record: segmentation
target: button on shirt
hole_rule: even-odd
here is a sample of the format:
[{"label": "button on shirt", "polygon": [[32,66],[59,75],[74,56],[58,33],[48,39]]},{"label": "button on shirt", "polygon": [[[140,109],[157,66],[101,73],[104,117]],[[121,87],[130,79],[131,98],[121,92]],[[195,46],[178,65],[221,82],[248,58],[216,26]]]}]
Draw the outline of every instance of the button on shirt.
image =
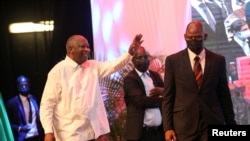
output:
[{"label": "button on shirt", "polygon": [[48,76],[41,101],[40,110],[40,114],[41,122],[43,126],[46,133],[54,133],[57,141],[63,141],[67,140],[72,141],[82,141],[94,139],[99,137],[99,136],[110,132],[108,121],[99,85],[99,79],[104,77],[120,69],[124,66],[130,61],[132,56],[126,53],[114,61],[106,62],[99,62],[95,60],[88,60],[80,66],[70,58],[66,56],[66,58],[53,67]]}]

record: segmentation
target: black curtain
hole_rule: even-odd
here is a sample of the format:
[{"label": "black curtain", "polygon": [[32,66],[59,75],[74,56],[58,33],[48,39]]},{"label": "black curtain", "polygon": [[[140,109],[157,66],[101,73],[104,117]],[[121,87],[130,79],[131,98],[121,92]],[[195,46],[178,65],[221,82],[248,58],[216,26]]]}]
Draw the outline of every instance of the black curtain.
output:
[{"label": "black curtain", "polygon": [[64,58],[66,53],[66,48],[65,44],[68,37],[74,34],[80,34],[84,36],[88,39],[91,49],[92,51],[93,49],[93,41],[92,28],[91,13],[90,0],[61,0],[60,3],[56,3],[55,8],[55,13],[54,17],[55,23],[55,27],[53,36],[52,49],[51,56],[53,61],[52,64],[53,65],[57,62]]},{"label": "black curtain", "polygon": [[[66,48],[65,46],[67,38],[71,35],[76,34],[84,35],[88,40],[91,48],[93,51],[93,41],[92,28],[91,15],[90,0],[41,0],[26,0],[22,1],[16,0],[2,0],[0,3],[1,7],[0,14],[0,29],[1,33],[0,44],[0,71],[1,69],[0,78],[0,90],[2,93],[5,101],[17,94],[16,89],[16,77],[21,74],[23,74],[29,77],[31,81],[31,91],[37,98],[39,102],[41,98],[48,72],[56,63],[64,58],[66,54]],[[7,30],[10,23],[19,22],[25,22],[29,21],[36,22],[44,20],[54,20],[54,32],[44,32],[30,33],[12,34]]]}]

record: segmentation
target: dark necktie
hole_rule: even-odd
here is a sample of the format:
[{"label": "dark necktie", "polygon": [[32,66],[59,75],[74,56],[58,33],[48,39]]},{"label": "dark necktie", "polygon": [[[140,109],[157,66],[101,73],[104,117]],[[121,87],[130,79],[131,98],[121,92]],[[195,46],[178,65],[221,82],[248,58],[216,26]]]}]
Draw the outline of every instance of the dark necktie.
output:
[{"label": "dark necktie", "polygon": [[29,117],[28,122],[31,123],[32,123],[32,111],[31,102],[29,97],[27,97],[27,99],[29,103]]},{"label": "dark necktie", "polygon": [[195,60],[194,69],[194,73],[198,88],[199,87],[200,87],[202,79],[202,70],[200,62],[200,60],[199,56],[197,56],[193,59]]},{"label": "dark necktie", "polygon": [[207,18],[209,26],[210,26],[213,31],[216,31],[215,23],[213,19],[212,20],[212,15],[209,13],[208,8],[205,3],[200,3],[199,7],[202,8]]}]

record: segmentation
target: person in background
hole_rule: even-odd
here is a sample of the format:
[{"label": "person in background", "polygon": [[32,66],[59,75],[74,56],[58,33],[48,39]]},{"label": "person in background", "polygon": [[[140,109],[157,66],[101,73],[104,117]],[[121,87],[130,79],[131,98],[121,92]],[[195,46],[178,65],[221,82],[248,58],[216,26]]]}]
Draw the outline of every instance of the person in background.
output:
[{"label": "person in background", "polygon": [[16,141],[43,141],[44,137],[44,132],[40,122],[39,109],[38,104],[35,98],[30,92],[30,83],[29,78],[23,75],[21,75],[17,77],[17,86],[18,94],[14,97],[10,99],[7,101],[7,105],[6,107],[9,119],[12,129],[15,140]]},{"label": "person in background", "polygon": [[40,105],[41,122],[45,131],[45,141],[83,141],[108,140],[108,134],[110,131],[109,125],[99,85],[99,79],[103,78],[120,69],[126,65],[131,59],[134,54],[137,47],[143,42],[141,34],[137,34],[134,38],[128,52],[113,61],[101,62],[94,60],[87,60],[90,52],[88,40],[83,35],[73,35],[69,37],[66,43],[66,47],[67,53],[65,59],[61,61],[52,68],[48,74]]},{"label": "person in background", "polygon": [[233,40],[231,42],[232,46],[236,49],[233,50],[234,54],[236,54],[238,55],[234,57],[237,58],[235,57],[246,56],[250,56],[249,40],[250,36],[250,31],[249,26],[245,20],[243,19],[235,19],[231,24],[229,30],[229,32],[233,34]]},{"label": "person in background", "polygon": [[188,24],[184,36],[187,44],[187,48],[176,53],[168,56],[165,61],[164,90],[162,105],[163,123],[165,135],[165,139],[168,141],[208,141],[208,125],[222,125],[227,124],[232,125],[236,124],[231,97],[231,94],[228,85],[226,70],[226,64],[225,57],[212,52],[204,47],[203,43],[207,38],[208,35],[203,31],[203,26],[201,22],[195,19]]},{"label": "person in background", "polygon": [[164,136],[162,125],[161,105],[162,101],[163,87],[164,83],[161,77],[158,73],[148,69],[149,65],[149,56],[144,47],[140,46],[137,50],[132,60],[135,68],[130,72],[127,75],[124,79],[124,84],[123,86],[125,94],[124,97],[127,109],[126,127],[125,134],[125,138],[129,141],[165,141]]}]

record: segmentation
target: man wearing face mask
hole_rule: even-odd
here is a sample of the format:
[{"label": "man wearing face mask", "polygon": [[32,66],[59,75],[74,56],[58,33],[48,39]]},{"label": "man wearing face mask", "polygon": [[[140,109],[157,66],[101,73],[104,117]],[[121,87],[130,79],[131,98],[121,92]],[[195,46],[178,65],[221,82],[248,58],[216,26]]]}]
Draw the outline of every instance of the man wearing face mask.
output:
[{"label": "man wearing face mask", "polygon": [[126,129],[125,133],[125,137],[127,141],[164,141],[164,135],[162,125],[161,104],[162,100],[163,88],[163,81],[158,73],[148,69],[149,65],[149,57],[144,47],[140,46],[136,51],[132,59],[135,68],[130,72],[127,75],[124,79],[124,84],[123,86],[125,94],[124,97],[127,108]]},{"label": "man wearing face mask", "polygon": [[164,89],[162,105],[163,122],[163,126],[165,134],[165,141],[208,141],[208,125],[225,125],[223,124],[235,125],[236,123],[234,118],[234,114],[230,91],[228,87],[226,72],[226,64],[225,57],[210,51],[202,45],[207,38],[207,34],[203,30],[203,24],[199,21],[192,21],[187,26],[184,36],[187,43],[187,48],[176,53],[168,56],[165,61]]},{"label": "man wearing face mask", "polygon": [[[234,55],[236,52],[236,56],[234,57],[245,56],[250,56],[249,39],[250,35],[250,31],[249,27],[247,23],[244,19],[237,19],[230,25],[229,32],[231,32],[233,35],[233,40],[231,42],[231,46],[235,48],[234,51]],[[238,50],[235,49],[239,48],[238,49]]]},{"label": "man wearing face mask", "polygon": [[44,136],[44,132],[43,129],[41,125],[39,114],[39,108],[37,102],[35,98],[31,93],[30,95],[30,84],[29,80],[26,76],[22,75],[19,75],[17,79],[17,85],[18,95],[17,95],[9,100],[8,99],[7,106],[6,106],[9,119],[13,133],[15,140],[16,141],[43,141]]}]

